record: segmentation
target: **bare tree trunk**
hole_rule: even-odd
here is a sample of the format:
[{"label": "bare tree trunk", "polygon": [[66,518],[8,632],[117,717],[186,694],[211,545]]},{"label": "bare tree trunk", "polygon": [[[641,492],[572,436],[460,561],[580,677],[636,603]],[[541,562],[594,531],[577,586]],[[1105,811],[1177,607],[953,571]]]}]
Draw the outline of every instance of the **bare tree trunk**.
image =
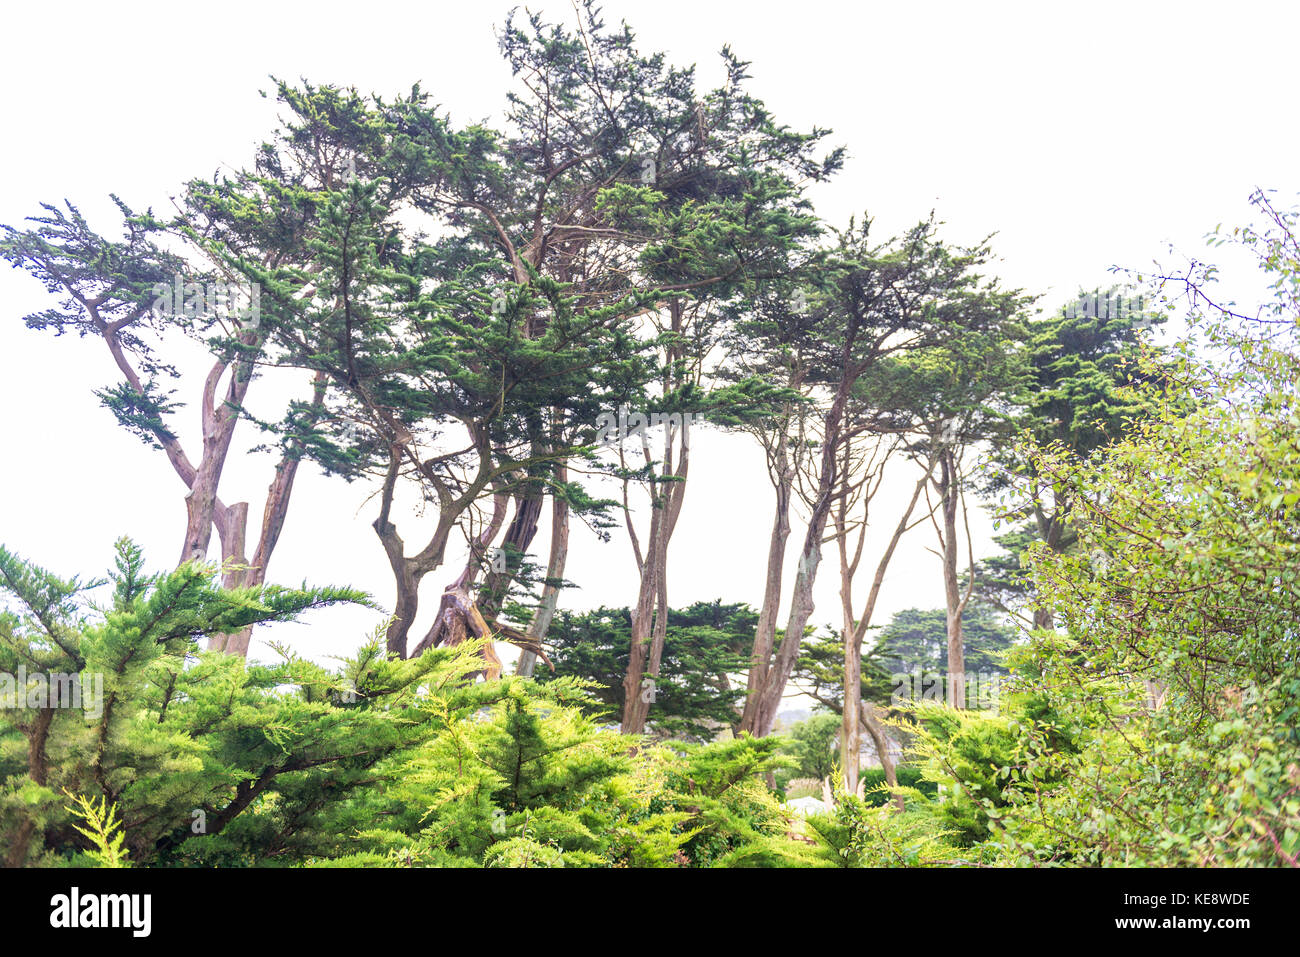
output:
[{"label": "bare tree trunk", "polygon": [[488,521],[470,543],[470,553],[461,574],[444,591],[437,616],[426,635],[410,653],[410,657],[416,657],[429,647],[459,644],[466,636],[483,637],[489,633],[481,611],[470,595],[484,556],[503,524],[509,498],[507,493],[498,491],[493,497],[493,509]]},{"label": "bare tree trunk", "polygon": [[[222,554],[222,566],[224,571],[223,586],[228,589],[238,588],[245,584],[249,570],[245,553],[248,511],[248,504],[241,502],[222,509],[215,515]],[[240,636],[251,635],[251,627],[234,634],[211,635],[208,646],[210,650],[219,650],[243,656],[247,654],[248,638]]]},{"label": "bare tree trunk", "polygon": [[648,715],[650,700],[653,696],[653,687],[644,687],[653,614],[659,591],[658,576],[660,572],[658,561],[660,552],[659,542],[663,532],[664,507],[660,506],[653,509],[647,552],[641,572],[638,599],[631,620],[630,651],[629,662],[623,683],[625,696],[623,716],[620,731],[625,734],[639,734],[643,732]]},{"label": "bare tree trunk", "polygon": [[[244,399],[251,381],[251,364],[240,360],[232,366],[223,360],[217,362],[209,372],[205,383],[201,405],[202,455],[186,497],[187,520],[185,538],[179,562],[205,561],[213,528],[214,512],[217,506],[218,487],[239,417],[239,408]],[[220,378],[227,370],[231,373],[225,397],[218,407],[215,397]]]},{"label": "bare tree trunk", "polygon": [[966,528],[967,548],[970,553],[970,576],[964,595],[961,589],[958,572],[958,512],[964,507],[957,451],[946,448],[939,455],[940,476],[936,482],[940,495],[939,508],[942,519],[940,538],[945,598],[947,661],[947,704],[954,708],[961,709],[967,706],[962,617],[974,588],[974,569],[973,544],[970,540],[969,527]]},{"label": "bare tree trunk", "polygon": [[684,422],[681,428],[681,451],[677,469],[672,469],[673,430],[668,426],[665,437],[664,480],[662,493],[656,497],[646,555],[642,568],[636,611],[632,620],[629,663],[624,681],[625,701],[621,732],[628,734],[643,734],[656,691],[655,682],[658,677],[666,631],[668,609],[666,574],[668,544],[681,512],[689,464],[689,425]]},{"label": "bare tree trunk", "polygon": [[847,630],[844,646],[843,708],[841,734],[841,762],[846,790],[850,793],[856,793],[858,786],[861,746],[860,732],[863,721],[861,694],[861,646],[853,641],[852,630]]},{"label": "bare tree trunk", "polygon": [[488,573],[478,600],[479,607],[487,617],[496,617],[503,606],[511,584],[517,575],[524,555],[535,537],[543,504],[542,488],[530,481],[515,493],[514,500],[515,511],[500,545],[505,553],[506,568],[499,571],[494,568]]},{"label": "bare tree trunk", "polygon": [[958,505],[955,471],[949,454],[944,452],[941,462],[941,497],[940,508],[943,524],[942,554],[946,617],[947,655],[947,703],[952,707],[960,709],[965,707],[965,680],[962,626],[962,605],[957,574],[957,530],[956,513]]},{"label": "bare tree trunk", "polygon": [[[855,622],[852,607],[852,575],[856,570],[867,528],[864,518],[854,559],[849,563],[844,537],[840,537],[842,580],[841,594],[844,612],[844,662],[842,745],[841,759],[846,779],[846,787],[851,793],[857,790],[859,733],[861,726],[866,725],[879,751],[884,735],[878,736],[868,716],[871,707],[863,703],[861,693],[861,661],[864,640],[883,586],[885,575],[903,535],[912,527],[911,518],[930,474],[928,470],[917,482],[907,507],[901,516],[877,565],[864,609]],[[882,752],[882,767],[886,766],[887,759]],[[886,768],[887,780],[893,769]]]},{"label": "bare tree trunk", "polygon": [[[567,500],[563,495],[555,494],[552,498],[551,542],[546,577],[539,606],[534,614],[527,631],[528,636],[541,644],[545,638],[556,610],[567,559],[569,536],[569,509]],[[535,653],[526,650],[522,652],[515,672],[522,676],[530,676],[534,673],[537,657]],[[555,479],[557,486],[563,486],[567,481],[567,467],[562,463],[556,466]]]},{"label": "bare tree trunk", "polygon": [[739,728],[752,731],[756,724],[757,711],[762,700],[761,691],[766,682],[775,641],[777,617],[779,613],[786,544],[791,530],[790,509],[794,477],[794,470],[788,462],[786,433],[783,429],[775,450],[773,464],[776,475],[776,505],[768,552],[764,596],[757,624],[747,680],[747,691]]},{"label": "bare tree trunk", "polygon": [[[892,788],[897,788],[898,784],[895,765],[889,751],[889,742],[883,727],[874,713],[874,707],[867,703],[861,710],[861,723],[874,742],[887,783]],[[894,794],[893,801],[897,811],[904,811],[904,798],[899,794]]]},{"label": "bare tree trunk", "polygon": [[[455,646],[470,638],[493,638],[493,632],[475,604],[468,584],[457,583],[444,591],[437,617],[428,634],[412,652],[412,657],[420,655],[428,648],[436,645],[445,646]],[[502,665],[489,640],[483,651],[485,661],[484,674],[489,681],[500,677]]]},{"label": "bare tree trunk", "polygon": [[826,415],[817,490],[812,503],[809,524],[804,537],[786,629],[775,658],[758,693],[750,725],[744,728],[757,737],[765,737],[770,733],[795,664],[805,629],[814,609],[813,590],[821,557],[821,545],[833,503],[838,471],[836,459],[841,439],[842,424],[851,384],[847,376],[842,382]]},{"label": "bare tree trunk", "polygon": [[434,533],[421,551],[413,556],[406,556],[404,542],[391,520],[392,505],[404,455],[402,446],[395,443],[390,447],[390,463],[381,487],[379,513],[372,524],[381,542],[393,573],[396,591],[393,615],[385,636],[388,654],[401,658],[406,657],[409,631],[418,612],[420,584],[424,577],[442,565],[449,537],[459,518],[491,484],[496,486],[501,470],[493,470],[490,445],[483,430],[470,428],[471,436],[479,457],[479,467],[474,479],[455,497],[448,491],[439,486],[439,514]]},{"label": "bare tree trunk", "polygon": [[[258,543],[251,562],[244,559],[248,507],[247,503],[238,503],[226,510],[230,513],[218,525],[219,536],[222,542],[223,564],[229,562],[248,567],[227,571],[223,585],[227,588],[262,585],[266,582],[269,560],[278,542],[286,520],[296,476],[301,459],[297,454],[286,453],[278,464],[266,497]],[[214,636],[209,647],[246,657],[250,646],[252,630],[251,626],[228,636]]]}]

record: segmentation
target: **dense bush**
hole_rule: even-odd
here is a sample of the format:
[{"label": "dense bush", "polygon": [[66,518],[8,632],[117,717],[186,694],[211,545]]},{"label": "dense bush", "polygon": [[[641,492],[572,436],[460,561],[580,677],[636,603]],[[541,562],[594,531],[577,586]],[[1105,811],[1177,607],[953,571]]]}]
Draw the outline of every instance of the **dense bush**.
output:
[{"label": "dense bush", "polygon": [[[477,642],[429,651],[414,660],[390,659],[373,640],[336,673],[289,655],[275,666],[247,663],[235,656],[199,650],[199,640],[255,622],[290,619],[308,608],[365,598],[347,589],[218,588],[215,569],[190,563],[167,575],[146,575],[138,548],[119,542],[111,603],[98,612],[84,600],[91,583],[62,580],[0,548],[0,585],[11,606],[0,615],[0,672],[32,675],[0,711],[0,832],[11,864],[127,864],[146,865],[739,866],[789,864],[806,859],[806,846],[789,839],[787,817],[761,779],[777,760],[777,739],[646,746],[595,725],[588,689],[576,679],[476,681],[482,663]],[[41,674],[76,674],[87,696],[77,709],[33,696]]]}]

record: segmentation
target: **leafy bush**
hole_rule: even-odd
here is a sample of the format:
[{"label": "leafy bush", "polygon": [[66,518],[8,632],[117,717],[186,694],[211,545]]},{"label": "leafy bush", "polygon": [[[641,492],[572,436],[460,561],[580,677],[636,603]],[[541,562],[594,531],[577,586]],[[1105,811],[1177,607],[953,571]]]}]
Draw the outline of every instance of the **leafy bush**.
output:
[{"label": "leafy bush", "polygon": [[218,588],[212,567],[188,564],[166,575],[146,575],[138,548],[118,542],[112,602],[96,612],[82,596],[94,583],[62,580],[0,548],[0,585],[14,606],[0,614],[0,673],[73,673],[87,689],[104,680],[98,707],[66,708],[29,697],[29,687],[15,688],[0,717],[0,833],[12,864],[280,866],[762,866],[804,861],[805,846],[789,838],[787,817],[760,778],[780,761],[777,739],[742,738],[714,744],[647,745],[597,726],[588,685],[576,679],[475,681],[482,664],[478,642],[432,650],[413,660],[389,659],[374,638],[336,674],[287,654],[281,664],[263,665],[197,647],[202,638],[341,601],[364,602],[366,597],[349,589]]}]

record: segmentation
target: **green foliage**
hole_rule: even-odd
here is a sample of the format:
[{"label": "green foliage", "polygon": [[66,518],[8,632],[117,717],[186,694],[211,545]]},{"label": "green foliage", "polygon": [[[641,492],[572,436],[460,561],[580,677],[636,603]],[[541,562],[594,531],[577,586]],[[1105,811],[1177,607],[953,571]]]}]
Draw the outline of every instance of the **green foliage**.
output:
[{"label": "green foliage", "polygon": [[1019,698],[1004,699],[999,713],[954,709],[925,701],[909,711],[915,728],[911,751],[919,766],[922,781],[931,786],[905,789],[905,795],[940,821],[955,843],[966,848],[990,839],[995,820],[1003,809],[1016,802],[1025,783],[1022,768],[1047,748],[1043,739],[1049,735],[1058,755],[1075,747],[1046,716],[1036,714],[1036,707]]},{"label": "green foliage", "polygon": [[[1279,292],[1271,318],[1259,323],[1215,309],[1190,317],[1202,341],[1144,370],[1166,384],[1152,415],[1134,424],[1122,440],[1083,461],[1054,446],[1038,451],[1033,471],[1065,491],[1077,545],[1066,552],[1038,544],[1027,554],[1036,589],[1063,626],[1063,633],[1038,632],[1018,665],[1018,683],[1039,711],[989,736],[1019,742],[986,762],[1001,765],[1002,799],[979,792],[989,820],[990,844],[1005,862],[1169,866],[1296,865],[1300,834],[1300,748],[1296,621],[1300,619],[1300,545],[1295,517],[1300,504],[1300,421],[1296,412],[1300,366],[1293,287],[1300,270],[1291,217],[1277,213],[1259,196],[1272,225],[1265,233],[1245,233]],[[1194,301],[1206,301],[1198,277],[1188,277]]]},{"label": "green foliage", "polygon": [[492,704],[473,712],[453,713],[435,698],[425,704],[439,730],[436,738],[402,765],[382,795],[376,794],[371,814],[386,825],[361,831],[357,839],[399,863],[444,866],[632,867],[768,865],[787,863],[797,858],[798,848],[784,834],[784,816],[757,776],[775,761],[776,742],[745,739],[708,745],[653,745],[630,751],[626,737],[597,727],[580,706],[587,701],[581,683],[565,678],[545,684],[506,678],[491,688]]},{"label": "green foliage", "polygon": [[1087,461],[1123,436],[1127,427],[1155,412],[1154,388],[1158,387],[1162,351],[1150,343],[1144,329],[1163,320],[1158,313],[1118,315],[1106,318],[1096,315],[1069,315],[1064,308],[1059,314],[1043,316],[1028,323],[1024,362],[1028,371],[1021,390],[1010,399],[1016,411],[1012,424],[1021,440],[997,443],[985,470],[987,490],[1000,498],[996,528],[1004,521],[1012,522],[1016,532],[1000,544],[1011,551],[1013,558],[982,565],[980,572],[994,571],[993,602],[1007,608],[1022,604],[1025,597],[1024,577],[1015,573],[1014,560],[1025,549],[1027,535],[1059,551],[1072,547],[1076,535],[1067,521],[1073,501],[1071,487],[1041,470],[1033,450],[1050,447],[1078,461]]},{"label": "green foliage", "polygon": [[683,860],[695,866],[728,867],[792,867],[808,861],[805,847],[789,839],[787,815],[759,777],[776,766],[780,741],[774,738],[755,739],[747,735],[707,745],[683,745],[660,749],[658,756],[666,778],[663,807],[690,814],[694,832],[682,847]]},{"label": "green foliage", "polygon": [[[863,789],[863,799],[866,804],[879,807],[888,803],[892,798],[884,770],[878,767],[859,769],[859,782]],[[913,764],[900,764],[894,769],[899,788],[907,788],[909,793],[915,793],[927,798],[933,798],[937,792],[937,784],[925,778],[923,768]]]},{"label": "green foliage", "polygon": [[[946,613],[941,609],[905,609],[896,613],[888,624],[877,632],[873,655],[880,667],[891,673],[941,673],[947,671],[947,646]],[[1003,655],[1017,639],[1016,631],[1005,624],[995,610],[978,602],[969,603],[962,616],[962,633],[966,673],[1006,674]]]},{"label": "green foliage", "polygon": [[813,841],[813,858],[819,865],[845,868],[937,866],[966,863],[948,841],[945,829],[927,814],[898,813],[892,805],[878,806],[845,792],[842,786],[843,776],[837,769],[834,775],[837,786],[834,796],[835,805],[829,813],[809,816],[805,827]]},{"label": "green foliage", "polygon": [[837,759],[836,742],[842,721],[836,714],[821,713],[792,726],[782,738],[781,752],[794,760],[794,767],[787,769],[777,777],[777,784],[783,786],[791,777],[802,777],[820,780],[832,773]]},{"label": "green foliage", "polygon": [[239,866],[765,866],[799,861],[802,848],[786,833],[786,817],[760,777],[778,765],[778,740],[741,739],[706,745],[641,745],[595,724],[589,683],[570,677],[477,682],[479,641],[431,651],[412,661],[388,658],[373,639],[335,673],[288,654],[271,666],[198,650],[198,640],[257,621],[288,620],[307,609],[365,597],[348,589],[216,588],[214,568],[189,564],[167,575],[147,575],[139,548],[119,541],[111,600],[102,610],[86,604],[82,592],[102,584],[63,580],[0,548],[0,584],[14,606],[0,615],[0,666],[12,677],[21,663],[32,673],[75,672],[88,696],[82,708],[63,707],[15,687],[0,718],[0,829],[12,863],[60,865],[89,860],[104,864]]},{"label": "green foliage", "polygon": [[[656,735],[688,740],[710,741],[721,728],[734,726],[745,688],[732,686],[728,677],[743,670],[757,615],[747,605],[698,602],[686,608],[670,610],[659,675],[655,680],[650,722]],[[626,691],[622,682],[628,665],[631,629],[630,610],[601,608],[587,613],[557,612],[546,641],[555,670],[538,669],[535,679],[545,683],[559,678],[574,677],[592,682],[593,695],[613,711],[621,712]]]},{"label": "green foliage", "polygon": [[101,866],[107,868],[124,868],[129,866],[123,847],[124,835],[121,829],[122,825],[115,806],[110,806],[103,797],[97,803],[80,795],[71,795],[73,803],[65,808],[68,813],[83,821],[85,825],[73,825],[76,830],[90,841],[94,847],[86,855]]}]

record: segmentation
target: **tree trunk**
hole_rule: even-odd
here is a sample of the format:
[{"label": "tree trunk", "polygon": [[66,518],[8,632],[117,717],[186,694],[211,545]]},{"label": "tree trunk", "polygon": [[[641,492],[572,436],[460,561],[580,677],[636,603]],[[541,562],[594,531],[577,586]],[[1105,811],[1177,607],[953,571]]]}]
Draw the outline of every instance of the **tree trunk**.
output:
[{"label": "tree trunk", "polygon": [[[46,707],[38,710],[28,735],[28,759],[30,779],[39,786],[45,786],[47,782],[46,744],[54,715],[54,708]],[[29,812],[18,827],[4,864],[9,868],[22,867],[26,862],[31,840],[36,830],[36,820]]]},{"label": "tree trunk", "polygon": [[[238,361],[231,366],[222,359],[213,366],[206,379],[201,403],[202,455],[186,496],[187,521],[184,543],[178,565],[192,561],[203,562],[206,558],[213,528],[214,513],[218,503],[218,487],[239,417],[239,410],[251,382],[251,365],[244,361]],[[224,400],[217,406],[215,397],[219,380],[228,369],[230,377]]]},{"label": "tree trunk", "polygon": [[818,485],[800,555],[791,608],[784,635],[772,665],[757,696],[758,700],[752,712],[752,723],[747,729],[756,737],[765,737],[770,733],[795,664],[806,626],[814,610],[812,593],[821,556],[822,539],[830,516],[838,472],[836,459],[841,439],[841,428],[851,383],[847,375],[839,386],[835,398],[826,414]]},{"label": "tree trunk", "polygon": [[[861,710],[861,723],[874,742],[887,783],[892,788],[897,788],[898,784],[895,765],[889,752],[888,739],[883,727],[874,714],[874,707],[867,703]],[[904,798],[896,793],[893,797],[893,803],[898,811],[904,811]]]},{"label": "tree trunk", "polygon": [[[901,516],[877,565],[863,612],[855,620],[852,608],[852,576],[856,571],[866,531],[865,518],[854,559],[849,563],[844,537],[845,523],[837,523],[843,578],[841,586],[844,626],[844,676],[842,702],[841,762],[844,769],[846,788],[853,794],[857,789],[860,728],[865,725],[880,751],[884,735],[874,726],[874,719],[870,717],[872,706],[863,702],[861,694],[861,663],[864,640],[883,586],[885,575],[902,537],[910,527],[910,520],[930,475],[928,470],[917,482],[907,507]],[[881,761],[891,786],[896,784],[888,759],[882,752]]]},{"label": "tree trunk", "polygon": [[492,570],[488,572],[478,600],[478,605],[485,615],[492,617],[498,615],[503,605],[510,586],[518,574],[520,565],[538,530],[538,522],[544,502],[541,487],[530,481],[514,495],[515,512],[500,545],[505,554],[506,567],[503,571]]},{"label": "tree trunk", "polygon": [[625,699],[620,732],[626,734],[638,734],[643,733],[654,694],[653,686],[645,686],[646,666],[650,650],[648,646],[652,636],[652,620],[659,593],[658,581],[660,548],[659,541],[663,532],[663,506],[653,509],[647,554],[641,571],[638,599],[631,620],[630,651],[629,662],[623,683]]},{"label": "tree trunk", "polygon": [[777,617],[779,613],[786,544],[791,530],[790,519],[790,506],[795,470],[789,465],[786,443],[786,434],[783,430],[774,455],[776,476],[776,502],[768,554],[764,595],[751,654],[746,696],[739,727],[752,732],[756,726],[757,712],[762,701],[762,690],[767,680],[775,638]]},{"label": "tree trunk", "polygon": [[943,525],[942,555],[946,618],[947,652],[947,703],[954,708],[961,709],[966,707],[962,617],[965,603],[961,597],[958,570],[957,512],[960,502],[955,462],[952,453],[944,451],[940,464],[940,508]]},{"label": "tree trunk", "polygon": [[[567,500],[563,494],[553,494],[552,499],[552,520],[551,539],[546,576],[539,606],[534,614],[526,634],[540,644],[544,641],[555,612],[567,560],[569,536],[569,509]],[[522,676],[531,676],[535,670],[537,655],[530,651],[523,651],[519,659],[515,673]],[[557,486],[563,486],[567,481],[567,468],[563,463],[556,466],[555,479]]]},{"label": "tree trunk", "polygon": [[[396,593],[393,616],[385,635],[388,654],[401,658],[407,657],[408,634],[418,612],[420,584],[424,577],[443,564],[448,539],[459,518],[494,480],[488,442],[482,430],[471,429],[471,435],[479,455],[479,468],[475,477],[455,499],[450,494],[440,495],[438,521],[431,539],[417,555],[406,556],[404,542],[391,520],[392,505],[403,458],[402,448],[395,443],[390,450],[390,463],[381,488],[379,513],[372,525],[381,542],[393,573]],[[494,522],[503,507],[499,493],[494,493]],[[477,555],[472,553],[470,561],[476,561]]]},{"label": "tree trunk", "polygon": [[848,793],[857,793],[861,745],[860,732],[863,721],[861,694],[861,645],[854,642],[851,628],[845,632],[844,653],[843,709],[841,733],[841,758],[845,787]]},{"label": "tree trunk", "polygon": [[428,633],[412,652],[411,657],[416,657],[432,646],[455,646],[471,638],[489,638],[483,652],[485,662],[484,675],[489,681],[500,677],[502,665],[494,650],[491,640],[493,633],[471,596],[469,584],[456,583],[444,591],[438,614],[433,625]]},{"label": "tree trunk", "polygon": [[[222,509],[214,516],[222,552],[223,586],[228,589],[238,588],[245,584],[249,570],[245,553],[247,528],[248,504],[241,502]],[[208,648],[246,657],[252,626],[237,633],[213,635],[209,641]]]},{"label": "tree trunk", "polygon": [[684,422],[681,428],[681,453],[676,471],[672,467],[672,448],[674,436],[670,428],[665,433],[664,476],[675,480],[663,482],[663,493],[656,498],[651,524],[651,532],[641,576],[636,612],[633,617],[629,665],[624,679],[625,701],[621,732],[628,734],[644,733],[651,705],[654,701],[667,624],[668,608],[666,570],[668,545],[681,511],[689,466],[689,425]]}]

